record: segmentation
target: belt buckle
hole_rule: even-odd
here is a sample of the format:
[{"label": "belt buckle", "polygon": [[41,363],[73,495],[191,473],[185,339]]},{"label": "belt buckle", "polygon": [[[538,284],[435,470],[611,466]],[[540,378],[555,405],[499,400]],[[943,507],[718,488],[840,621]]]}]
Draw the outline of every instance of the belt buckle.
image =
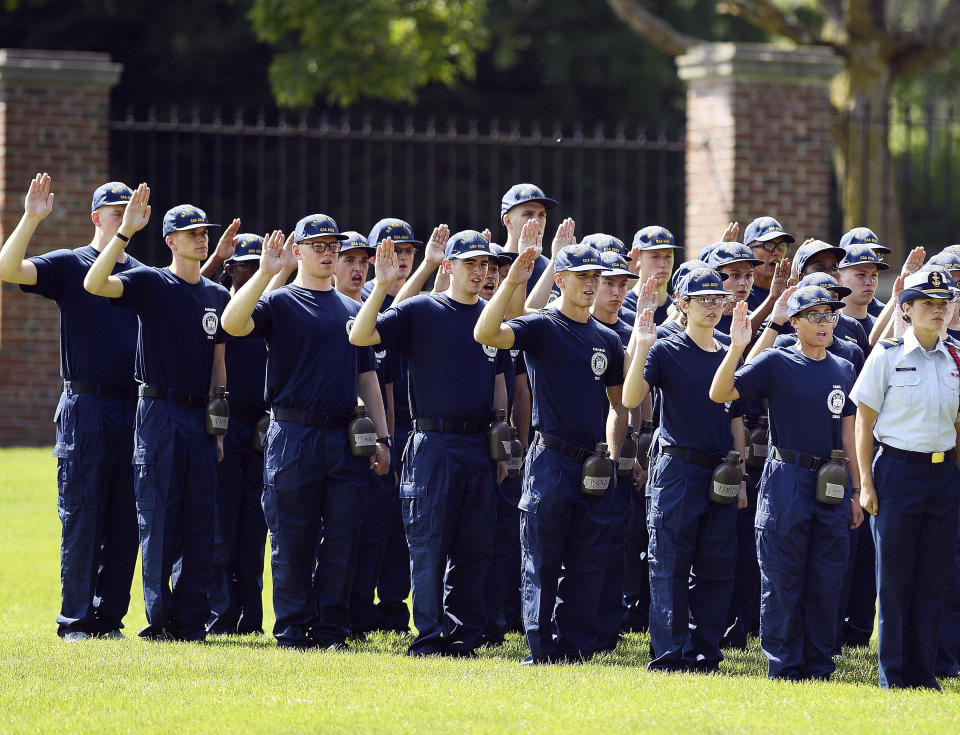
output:
[{"label": "belt buckle", "polygon": [[941,451],[939,452],[933,452],[931,455],[931,463],[937,464],[938,463],[943,463],[945,459],[945,452]]}]

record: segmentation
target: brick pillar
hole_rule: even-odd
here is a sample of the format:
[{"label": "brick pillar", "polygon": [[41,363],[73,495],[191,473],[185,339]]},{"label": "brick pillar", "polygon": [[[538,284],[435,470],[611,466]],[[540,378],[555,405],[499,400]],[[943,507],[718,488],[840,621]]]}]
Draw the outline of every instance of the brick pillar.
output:
[{"label": "brick pillar", "polygon": [[[72,248],[90,243],[93,232],[89,206],[93,189],[108,180],[109,109],[110,91],[117,81],[123,65],[112,63],[108,54],[67,51],[0,49],[0,238],[6,238],[20,219],[27,185],[36,172],[47,171],[53,178],[54,210],[37,231],[27,252],[30,256],[61,248]],[[59,319],[56,304],[35,295],[25,295],[17,287],[4,283],[0,292],[0,445],[31,445],[52,443],[56,434],[51,420],[60,390],[59,365]]]},{"label": "brick pillar", "polygon": [[687,84],[686,177],[686,256],[693,257],[702,246],[719,240],[728,221],[740,221],[742,230],[756,216],[772,215],[801,242],[809,235],[827,240],[829,232],[832,109],[829,100],[829,82],[842,66],[832,50],[822,47],[801,47],[789,50],[765,44],[710,43],[695,46],[677,60],[678,74]]}]

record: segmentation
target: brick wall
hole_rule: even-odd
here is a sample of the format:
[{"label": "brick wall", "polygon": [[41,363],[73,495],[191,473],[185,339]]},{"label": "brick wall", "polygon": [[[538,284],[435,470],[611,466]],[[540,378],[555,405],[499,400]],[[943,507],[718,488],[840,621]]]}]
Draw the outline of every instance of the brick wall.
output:
[{"label": "brick wall", "polygon": [[800,241],[809,236],[828,237],[832,140],[830,130],[832,115],[828,83],[839,67],[830,50],[815,48],[785,50],[761,44],[703,44],[677,60],[680,77],[687,81],[686,222],[686,250],[690,258],[703,246],[719,239],[729,221],[740,221],[741,229],[758,215],[774,215]]},{"label": "brick wall", "polygon": [[[94,232],[89,210],[92,191],[108,177],[109,93],[120,72],[120,65],[111,63],[107,54],[71,52],[0,49],[0,238],[6,238],[20,219],[27,185],[36,172],[46,171],[53,177],[54,210],[37,231],[26,254],[33,255],[64,247],[75,247],[89,243]],[[31,445],[52,443],[55,435],[52,417],[60,391],[59,364],[59,315],[55,304],[35,295],[25,295],[15,286],[3,284],[0,293],[0,445]]]}]

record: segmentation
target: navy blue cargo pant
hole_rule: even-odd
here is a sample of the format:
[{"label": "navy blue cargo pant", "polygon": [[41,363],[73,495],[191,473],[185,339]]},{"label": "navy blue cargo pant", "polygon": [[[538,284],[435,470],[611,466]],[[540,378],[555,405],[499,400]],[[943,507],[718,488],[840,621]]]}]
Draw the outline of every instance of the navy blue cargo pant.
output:
[{"label": "navy blue cargo pant", "polygon": [[237,634],[262,633],[262,595],[266,526],[261,501],[263,482],[263,455],[252,447],[253,432],[262,412],[251,414],[240,412],[232,405],[228,432],[224,438],[224,457],[218,468],[218,478],[212,575],[208,596],[212,615],[208,627],[210,634]]},{"label": "navy blue cargo pant", "polygon": [[138,539],[131,462],[135,403],[89,395],[63,393],[57,409],[57,442],[53,453],[58,461],[58,512],[62,526],[61,555],[61,609],[57,619],[59,636],[73,631],[94,634],[120,629],[129,605],[131,585],[136,562]]},{"label": "navy blue cargo pant", "polygon": [[414,432],[407,444],[400,489],[404,521],[411,561],[413,617],[417,635],[409,650],[411,655],[447,654],[452,655],[467,654],[480,645],[486,625],[483,586],[491,559],[496,510],[495,465],[490,458],[485,434],[460,434],[436,432]]},{"label": "navy blue cargo pant", "polygon": [[216,440],[205,433],[204,409],[159,399],[141,398],[137,407],[134,463],[136,504],[139,525],[144,598],[149,627],[156,632],[164,631],[182,640],[202,640],[206,634],[205,626],[209,615],[207,596],[213,549],[216,484]]},{"label": "navy blue cargo pant", "polygon": [[369,458],[352,456],[349,450],[346,430],[309,427],[282,421],[272,421],[268,430],[264,456],[263,510],[270,535],[274,610],[276,618],[274,633],[280,647],[328,647],[342,644],[350,633],[349,602],[351,579],[349,571],[351,553],[357,535],[367,482]]},{"label": "navy blue cargo pant", "polygon": [[526,457],[523,490],[519,505],[521,513],[521,543],[523,570],[521,588],[525,632],[530,654],[526,661],[534,663],[585,660],[594,655],[598,634],[599,601],[602,588],[609,536],[614,493],[609,491],[603,496],[586,495],[580,491],[582,464],[560,453],[535,442]]}]

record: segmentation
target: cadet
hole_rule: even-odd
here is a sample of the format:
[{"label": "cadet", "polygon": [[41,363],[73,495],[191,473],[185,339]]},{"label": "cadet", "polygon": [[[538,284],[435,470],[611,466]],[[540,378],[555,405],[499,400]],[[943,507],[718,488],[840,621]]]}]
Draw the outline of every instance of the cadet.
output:
[{"label": "cadet", "polygon": [[[275,232],[265,241],[259,269],[233,298],[224,313],[224,328],[235,336],[263,337],[267,345],[266,399],[272,408],[264,453],[263,509],[271,536],[275,635],[280,648],[342,649],[350,632],[349,604],[350,588],[349,565],[368,481],[366,466],[382,474],[390,468],[386,425],[372,351],[355,349],[346,339],[360,304],[334,290],[332,282],[342,235],[333,219],[320,213],[301,218],[294,231],[293,252],[300,262],[295,282],[259,298],[273,276],[281,271],[282,232]],[[346,432],[359,397],[367,407],[377,432],[375,453],[367,460],[350,452],[355,440]]]},{"label": "cadet", "polygon": [[[850,397],[857,405],[856,431],[858,456],[862,469],[862,505],[869,513],[876,547],[879,608],[879,659],[881,687],[940,688],[934,674],[944,597],[951,578],[956,541],[960,479],[956,460],[960,359],[953,344],[939,338],[953,293],[951,277],[938,269],[907,275],[898,303],[909,326],[902,337],[885,340],[870,354]],[[874,438],[881,447],[874,460]]]},{"label": "cadet", "polygon": [[507,231],[507,240],[503,247],[506,252],[518,253],[521,231],[526,222],[533,220],[537,222],[539,227],[536,247],[538,255],[534,268],[534,273],[527,285],[527,294],[531,291],[549,265],[549,259],[541,254],[542,248],[542,234],[545,230],[546,220],[546,212],[558,206],[558,202],[546,196],[540,188],[532,184],[523,183],[513,185],[503,196],[501,202],[500,218]]},{"label": "cadet", "polygon": [[[839,261],[847,255],[844,249],[832,246],[820,240],[807,240],[797,250],[793,264],[795,275],[798,280],[815,273],[823,273],[837,280],[840,275]],[[834,337],[855,342],[866,356],[870,351],[868,336],[862,325],[855,319],[841,312],[833,331]]]},{"label": "cadet", "polygon": [[[206,629],[212,634],[262,634],[262,602],[264,551],[267,530],[261,503],[263,483],[263,466],[262,437],[254,436],[262,427],[257,425],[266,417],[268,408],[264,396],[267,351],[264,339],[241,339],[225,335],[225,359],[230,410],[228,429],[224,439],[224,460],[219,464],[212,577],[208,590],[211,618]],[[254,234],[237,234],[241,220],[235,219],[225,230],[216,250],[200,272],[211,279],[222,262],[224,270],[224,279],[233,297],[258,269],[264,238]]]},{"label": "cadet", "polygon": [[[873,231],[865,227],[855,227],[843,235],[839,243],[840,248],[847,250],[859,245],[866,245],[875,253],[880,261],[892,252],[890,248],[879,244],[879,239]],[[871,300],[868,310],[869,315],[876,319],[882,311],[885,304],[874,296]]]},{"label": "cadet", "polygon": [[791,679],[828,679],[835,667],[833,656],[839,617],[838,603],[848,554],[848,527],[852,519],[849,479],[840,487],[842,497],[829,496],[834,505],[817,499],[818,470],[830,460],[833,451],[843,449],[849,459],[854,496],[860,491],[854,445],[854,407],[846,397],[854,382],[853,366],[826,351],[841,302],[833,300],[828,290],[814,286],[798,288],[787,300],[787,314],[799,338],[793,347],[766,349],[737,371],[737,363],[753,334],[745,302],[734,308],[730,348],[713,379],[709,396],[718,403],[739,399],[767,400],[770,425],[770,448],[764,469],[756,517],[758,558],[761,571],[760,645],[768,661],[768,677]]},{"label": "cadet", "polygon": [[486,433],[495,408],[507,408],[502,362],[495,349],[482,348],[472,340],[473,328],[483,306],[478,296],[492,255],[488,241],[479,233],[468,229],[448,238],[442,267],[451,275],[450,287],[445,293],[416,295],[396,305],[377,317],[378,310],[397,272],[391,237],[378,246],[376,262],[377,285],[359,312],[349,338],[357,345],[382,344],[407,356],[414,431],[407,442],[400,486],[404,524],[410,549],[414,623],[419,633],[407,652],[413,656],[433,655],[474,656],[486,624],[482,589],[491,557],[495,521],[497,466],[491,459]]},{"label": "cadet", "polygon": [[[392,393],[393,405],[393,423],[391,439],[391,463],[394,489],[383,510],[386,514],[387,531],[386,546],[376,582],[377,601],[372,629],[405,634],[409,633],[410,612],[406,600],[410,593],[411,583],[409,551],[402,519],[401,501],[396,491],[402,467],[402,454],[408,437],[412,430],[408,388],[407,356],[393,352],[388,355],[389,368],[395,389]],[[380,308],[381,312],[389,308],[412,272],[416,249],[423,245],[406,221],[388,217],[380,220],[373,226],[367,238],[368,245],[374,248],[388,236],[393,240],[398,268],[397,280],[390,286]],[[376,278],[364,284],[361,300],[366,300],[376,285]],[[374,354],[384,354],[387,350],[380,349]]]},{"label": "cadet", "polygon": [[733,296],[726,304],[725,312],[715,326],[716,330],[729,335],[734,304],[747,300],[752,289],[754,269],[763,264],[762,260],[754,257],[750,249],[738,242],[725,242],[718,245],[709,255],[707,261],[710,267],[726,276],[723,282],[723,289]]},{"label": "cadet", "polygon": [[[635,481],[640,479],[642,471],[637,464],[632,463],[629,474],[621,474],[618,467],[611,526],[611,538],[608,550],[603,587],[600,601],[599,620],[600,634],[597,646],[598,651],[613,651],[617,646],[621,625],[627,612],[624,600],[625,577],[631,516],[633,512]],[[591,311],[593,318],[616,333],[625,350],[630,340],[633,326],[619,317],[629,282],[638,277],[629,270],[626,259],[615,248],[599,253],[605,270],[601,271],[597,292]],[[640,428],[639,409],[632,412],[636,417],[627,423]]]},{"label": "cadet", "polygon": [[163,218],[162,233],[172,252],[172,264],[166,268],[141,267],[110,275],[125,242],[149,220],[149,189],[142,183],[132,197],[119,230],[88,271],[83,287],[137,313],[140,323],[135,376],[141,384],[136,419],[134,456],[136,504],[139,517],[143,586],[148,625],[140,631],[141,638],[203,641],[209,612],[207,596],[213,545],[217,458],[222,456],[222,435],[215,439],[205,432],[205,409],[214,387],[227,385],[220,315],[230,296],[226,289],[201,276],[200,269],[208,250],[209,223],[205,211],[188,204],[170,209]]},{"label": "cadet", "polygon": [[[351,633],[355,636],[361,636],[377,628],[377,612],[375,604],[375,593],[390,534],[392,511],[396,510],[396,488],[393,471],[380,475],[371,471],[368,475],[369,486],[361,516],[359,531],[351,565],[352,589],[350,601]],[[347,231],[341,245],[334,276],[334,284],[337,291],[358,303],[362,303],[362,290],[367,278],[370,258],[375,254],[376,249],[368,244],[367,238],[354,231]],[[391,411],[393,400],[393,369],[396,361],[389,358],[385,349],[374,352],[378,382],[383,402],[388,430],[392,423]]]},{"label": "cadet", "polygon": [[[623,372],[623,348],[618,336],[589,316],[603,264],[597,251],[582,245],[568,245],[555,254],[554,274],[562,295],[547,308],[503,323],[509,302],[533,274],[537,250],[527,246],[514,263],[503,286],[485,308],[475,329],[475,338],[483,344],[502,349],[519,349],[524,352],[533,392],[533,427],[538,431],[525,461],[523,493],[520,500],[523,561],[522,592],[525,631],[530,654],[523,662],[533,664],[590,659],[598,641],[598,614],[614,493],[587,494],[580,489],[583,463],[605,437],[615,460],[626,429],[626,414],[620,400]],[[576,402],[565,399],[576,394]]]},{"label": "cadet", "polygon": [[837,279],[841,285],[851,290],[851,294],[844,298],[844,314],[857,320],[869,336],[877,316],[870,313],[870,307],[876,301],[875,296],[879,280],[879,272],[889,269],[889,265],[879,259],[875,251],[866,245],[850,245],[838,265],[839,273]]},{"label": "cadet", "polygon": [[[712,269],[692,270],[680,284],[678,304],[686,330],[657,342],[652,311],[642,312],[635,327],[634,349],[624,388],[624,402],[627,407],[637,406],[653,386],[661,390],[660,456],[650,478],[649,553],[651,596],[650,627],[653,658],[648,669],[716,672],[723,657],[719,648],[729,608],[736,554],[737,508],[747,504],[744,468],[744,432],[738,406],[718,405],[709,399],[709,382],[728,349],[714,337],[714,329],[723,314],[730,295],[723,287],[723,275]],[[735,503],[710,502],[709,496],[713,472],[733,449],[739,453],[739,481]]]},{"label": "cadet", "polygon": [[673,234],[665,228],[658,225],[651,225],[638,230],[634,236],[632,247],[633,253],[638,251],[637,272],[640,278],[624,298],[624,307],[636,313],[638,309],[638,298],[642,285],[652,276],[657,279],[657,298],[654,316],[655,324],[662,324],[667,318],[668,310],[672,302],[668,289],[674,262],[674,251],[678,249]]},{"label": "cadet", "polygon": [[747,300],[751,312],[755,312],[769,296],[777,264],[785,258],[790,245],[795,242],[795,238],[784,230],[778,221],[770,216],[762,216],[753,220],[745,229],[743,243],[752,250],[753,257],[763,262],[754,269],[754,281]]},{"label": "cadet", "polygon": [[[122,638],[122,620],[127,612],[137,550],[137,527],[131,463],[136,386],[132,377],[136,344],[136,317],[83,290],[83,276],[99,254],[115,236],[133,192],[122,182],[110,182],[97,188],[93,195],[91,219],[96,230],[89,245],[72,250],[65,249],[23,259],[32,234],[53,209],[50,175],[43,173],[33,179],[26,194],[23,217],[0,251],[0,279],[55,301],[60,311],[61,374],[65,386],[56,411],[57,439],[54,454],[58,461],[58,509],[62,527],[61,554],[61,608],[57,619],[58,633],[65,641],[80,641],[91,637]],[[124,251],[121,238],[121,255],[112,272],[117,273],[142,265]],[[101,340],[100,334],[111,334],[111,340]]]}]

